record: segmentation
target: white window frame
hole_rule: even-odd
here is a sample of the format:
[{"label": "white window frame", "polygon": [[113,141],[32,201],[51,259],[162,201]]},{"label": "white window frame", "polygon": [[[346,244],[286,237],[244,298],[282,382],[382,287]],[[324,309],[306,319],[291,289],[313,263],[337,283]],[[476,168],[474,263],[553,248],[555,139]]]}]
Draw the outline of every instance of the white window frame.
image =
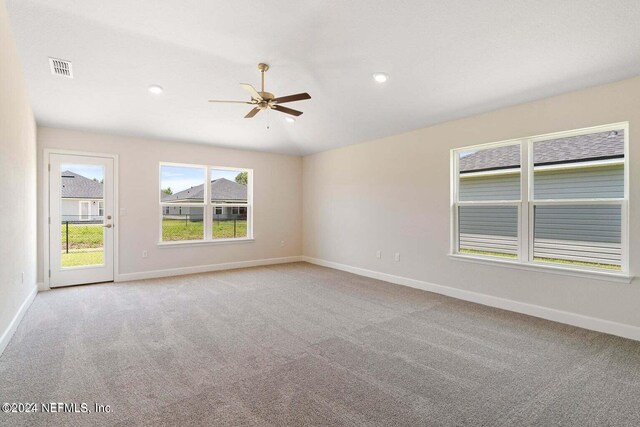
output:
[{"label": "white window frame", "polygon": [[[607,280],[616,279],[629,283],[633,276],[629,273],[629,157],[628,153],[629,137],[629,122],[622,122],[605,125],[553,133],[491,143],[458,148],[450,150],[451,188],[450,219],[451,223],[450,256],[459,259],[484,263],[504,265],[531,270],[553,271],[583,277],[603,278]],[[534,200],[534,183],[533,146],[535,142],[621,129],[624,130],[624,160],[613,160],[610,164],[624,164],[624,198],[562,199],[554,199]],[[622,254],[620,271],[613,271],[583,266],[571,266],[533,260],[533,218],[535,206],[550,205],[601,205],[612,204],[621,206],[621,244]],[[520,174],[521,182],[520,193],[521,199],[517,201],[508,200],[500,201],[482,201],[464,202],[459,200],[459,152],[501,147],[520,143],[521,151]],[[458,207],[471,206],[485,206],[498,205],[505,206],[518,205],[518,257],[513,259],[459,252]],[[580,167],[586,164],[575,164],[564,167]]]},{"label": "white window frame", "polygon": [[[194,164],[166,162],[159,162],[158,175],[159,220],[158,231],[159,229],[159,237],[158,246],[181,246],[222,244],[246,242],[254,242],[253,233],[253,169],[238,167],[217,166]],[[160,189],[161,185],[161,175],[163,166],[195,168],[204,168],[204,203],[163,203]],[[166,206],[193,207],[199,207],[203,209],[203,239],[194,240],[166,241],[162,241],[162,227],[163,211]],[[211,169],[218,170],[225,170],[241,172],[247,172],[248,177],[247,182],[247,203],[215,203],[211,202]],[[212,227],[214,211],[217,207],[236,207],[247,207],[247,237],[214,239],[212,235]]]}]

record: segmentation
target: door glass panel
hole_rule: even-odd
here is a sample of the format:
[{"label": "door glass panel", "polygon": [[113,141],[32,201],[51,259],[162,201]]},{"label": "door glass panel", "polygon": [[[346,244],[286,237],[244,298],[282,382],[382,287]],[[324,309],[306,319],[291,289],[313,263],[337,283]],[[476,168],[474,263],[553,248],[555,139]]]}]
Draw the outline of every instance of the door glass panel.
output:
[{"label": "door glass panel", "polygon": [[105,170],[102,165],[61,164],[61,193],[60,207],[61,229],[61,268],[70,268],[100,265],[104,265],[104,229],[103,225],[104,187]]}]

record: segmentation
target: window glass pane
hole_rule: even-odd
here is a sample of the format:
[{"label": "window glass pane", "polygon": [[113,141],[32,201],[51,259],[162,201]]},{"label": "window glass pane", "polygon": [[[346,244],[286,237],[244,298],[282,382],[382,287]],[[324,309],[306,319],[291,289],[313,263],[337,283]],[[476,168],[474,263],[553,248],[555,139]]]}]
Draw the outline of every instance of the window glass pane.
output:
[{"label": "window glass pane", "polygon": [[197,240],[202,240],[204,236],[203,207],[172,205],[170,206],[162,206],[162,241],[174,241]]},{"label": "window glass pane", "polygon": [[177,166],[161,165],[160,178],[160,193],[162,203],[173,203],[177,204],[184,203],[204,203],[204,191],[205,169],[198,167]]},{"label": "window glass pane", "polygon": [[512,258],[516,258],[518,253],[518,210],[516,206],[459,206],[459,253],[496,256]]},{"label": "window glass pane", "polygon": [[213,207],[212,239],[241,238],[247,238],[247,207],[231,207],[225,206],[223,207]]},{"label": "window glass pane", "polygon": [[210,169],[211,183],[211,199],[212,203],[247,203],[248,197],[248,172],[241,170]]},{"label": "window glass pane", "polygon": [[104,199],[103,191],[105,174],[104,167],[97,165],[69,164],[61,164],[61,198],[60,202],[61,226],[61,268],[70,268],[104,264],[104,232],[103,221]]},{"label": "window glass pane", "polygon": [[[533,146],[534,158],[534,198],[538,200],[545,199],[615,198],[624,198],[624,130],[609,131],[536,142]],[[611,162],[620,162],[612,165]]]},{"label": "window glass pane", "polygon": [[621,205],[586,205],[550,206],[535,206],[534,215],[534,260],[570,265],[612,269],[620,269],[622,260],[621,235]]},{"label": "window glass pane", "polygon": [[459,152],[459,201],[512,200],[520,200],[520,144],[492,148]]}]

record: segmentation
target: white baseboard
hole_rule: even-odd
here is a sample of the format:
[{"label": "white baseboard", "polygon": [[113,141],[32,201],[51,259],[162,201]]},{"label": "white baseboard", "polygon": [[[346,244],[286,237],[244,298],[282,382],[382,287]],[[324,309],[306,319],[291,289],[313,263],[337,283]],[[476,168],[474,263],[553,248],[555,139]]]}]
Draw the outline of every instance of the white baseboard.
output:
[{"label": "white baseboard", "polygon": [[302,256],[292,256],[288,257],[274,258],[236,262],[196,266],[175,268],[162,270],[156,270],[132,273],[119,274],[115,281],[119,282],[148,279],[176,276],[190,274],[210,272],[260,266],[298,262],[302,261]]},{"label": "white baseboard", "polygon": [[6,347],[9,343],[22,319],[29,308],[35,297],[38,291],[38,287],[34,285],[31,291],[21,305],[11,321],[0,337],[0,354],[1,356]]},{"label": "white baseboard", "polygon": [[348,272],[359,275],[440,294],[458,299],[507,310],[583,328],[640,341],[640,327],[555,309],[526,303],[489,295],[431,283],[414,279],[403,277],[319,259],[303,256],[301,260],[314,264]]}]

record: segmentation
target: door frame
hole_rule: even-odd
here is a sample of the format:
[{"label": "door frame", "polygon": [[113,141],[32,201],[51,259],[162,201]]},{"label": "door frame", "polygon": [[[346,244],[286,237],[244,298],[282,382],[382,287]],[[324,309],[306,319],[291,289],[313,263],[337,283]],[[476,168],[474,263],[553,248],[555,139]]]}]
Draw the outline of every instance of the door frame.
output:
[{"label": "door frame", "polygon": [[113,263],[114,273],[113,271],[114,283],[119,281],[119,189],[118,178],[119,174],[118,155],[116,154],[89,152],[72,150],[45,148],[43,152],[42,167],[42,189],[43,187],[42,198],[41,240],[43,243],[43,281],[45,290],[50,290],[50,234],[49,230],[50,220],[49,216],[50,208],[50,193],[49,189],[50,181],[49,177],[50,159],[51,154],[84,156],[109,158],[113,160],[113,224],[114,228],[113,243],[114,258]]}]

